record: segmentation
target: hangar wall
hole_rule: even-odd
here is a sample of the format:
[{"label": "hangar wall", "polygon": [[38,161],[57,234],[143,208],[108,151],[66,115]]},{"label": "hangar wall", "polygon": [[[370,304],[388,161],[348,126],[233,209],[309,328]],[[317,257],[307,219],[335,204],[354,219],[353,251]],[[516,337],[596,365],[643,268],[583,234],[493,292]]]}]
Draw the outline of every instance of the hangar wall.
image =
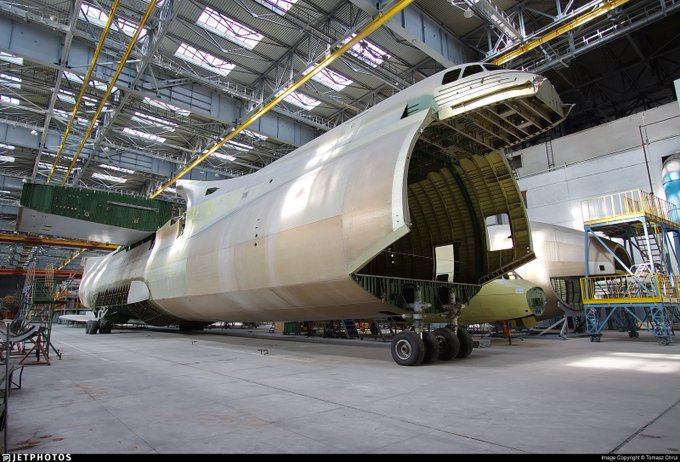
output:
[{"label": "hangar wall", "polygon": [[639,113],[551,141],[553,159],[553,167],[549,169],[548,144],[544,143],[513,152],[511,157],[521,156],[521,167],[516,169],[520,188],[525,195],[529,219],[583,230],[583,225],[580,207],[581,199],[639,188],[648,192],[650,188],[645,159],[646,152],[654,195],[665,199],[661,174],[663,161],[666,156],[680,152],[680,107],[676,101],[657,108]]}]

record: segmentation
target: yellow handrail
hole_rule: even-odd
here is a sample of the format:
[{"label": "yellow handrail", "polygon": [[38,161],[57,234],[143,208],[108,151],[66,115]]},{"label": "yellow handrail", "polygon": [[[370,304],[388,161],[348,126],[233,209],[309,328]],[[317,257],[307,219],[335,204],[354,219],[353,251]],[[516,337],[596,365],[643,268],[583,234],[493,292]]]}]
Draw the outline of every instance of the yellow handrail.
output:
[{"label": "yellow handrail", "polygon": [[611,275],[580,278],[581,295],[584,304],[639,303],[647,302],[680,301],[680,277],[661,273],[647,273],[640,275]]}]

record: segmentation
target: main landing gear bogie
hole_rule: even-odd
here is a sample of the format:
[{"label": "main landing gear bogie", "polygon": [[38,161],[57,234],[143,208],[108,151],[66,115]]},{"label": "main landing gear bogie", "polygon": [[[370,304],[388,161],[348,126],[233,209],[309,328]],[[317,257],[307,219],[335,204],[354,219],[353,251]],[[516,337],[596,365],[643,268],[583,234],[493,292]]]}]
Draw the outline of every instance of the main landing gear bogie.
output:
[{"label": "main landing gear bogie", "polygon": [[405,366],[415,366],[435,362],[435,360],[448,361],[456,358],[460,359],[468,357],[471,353],[473,348],[473,339],[467,330],[461,327],[456,330],[448,326],[443,328],[438,328],[431,332],[423,332],[422,337],[413,331],[404,331],[397,334],[391,342],[391,353],[394,360],[397,364]]}]

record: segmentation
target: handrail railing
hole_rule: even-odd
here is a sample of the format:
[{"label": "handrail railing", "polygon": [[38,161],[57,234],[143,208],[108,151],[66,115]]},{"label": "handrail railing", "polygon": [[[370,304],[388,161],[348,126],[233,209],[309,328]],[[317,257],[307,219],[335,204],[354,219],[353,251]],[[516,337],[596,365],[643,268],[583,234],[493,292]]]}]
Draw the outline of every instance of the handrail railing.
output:
[{"label": "handrail railing", "polygon": [[583,220],[585,224],[596,222],[603,222],[626,217],[645,215],[657,217],[670,222],[675,221],[679,213],[678,207],[660,198],[639,189],[605,195],[581,201],[581,208]]},{"label": "handrail railing", "polygon": [[649,273],[642,275],[633,275],[601,276],[582,278],[580,280],[582,300],[584,304],[635,303],[648,302],[680,301],[680,277],[661,273]]}]

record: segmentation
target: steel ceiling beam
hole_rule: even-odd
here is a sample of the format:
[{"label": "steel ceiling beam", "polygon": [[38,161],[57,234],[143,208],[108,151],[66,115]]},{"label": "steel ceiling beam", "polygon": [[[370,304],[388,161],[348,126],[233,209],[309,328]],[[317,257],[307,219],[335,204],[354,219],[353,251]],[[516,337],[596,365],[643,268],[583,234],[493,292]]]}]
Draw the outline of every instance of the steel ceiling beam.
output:
[{"label": "steel ceiling beam", "polygon": [[630,0],[605,0],[598,3],[598,6],[591,10],[579,15],[565,23],[554,28],[527,42],[516,47],[509,51],[505,50],[501,51],[499,55],[490,62],[499,65],[504,64],[568,32],[577,28],[602,15],[628,2]]},{"label": "steel ceiling beam", "polygon": [[205,159],[247,127],[275,106],[291,93],[308,81],[315,75],[337,59],[357,43],[365,38],[384,24],[397,13],[415,0],[398,0],[394,6],[367,25],[363,30],[359,32],[342,46],[331,53],[321,61],[312,69],[295,82],[290,85],[280,94],[252,115],[243,123],[228,134],[219,142],[210,148],[153,193],[149,197],[154,198],[165,189],[198,165]]},{"label": "steel ceiling beam", "polygon": [[[52,114],[58,95],[58,90],[61,84],[64,70],[68,61],[71,45],[77,25],[82,0],[77,0],[73,3],[68,31],[65,35],[62,50],[61,58],[59,62],[60,67],[57,71],[57,75],[54,92],[51,96],[46,115],[33,170],[32,178],[34,181],[38,173],[42,150],[45,149],[47,134],[52,118]],[[74,110],[66,130],[70,129],[71,124],[76,115],[77,105]],[[48,183],[54,170],[54,166],[48,179]],[[82,91],[77,102],[82,98]],[[117,7],[118,0],[116,0],[115,7]]]},{"label": "steel ceiling beam", "polygon": [[[142,53],[141,61],[137,66],[137,72],[129,87],[136,88],[145,71],[152,62],[154,57],[160,46],[161,41],[167,32],[169,24],[176,16],[178,12],[178,8],[174,8],[174,0],[167,0],[163,3],[160,15],[160,23],[156,32],[147,34],[147,47]],[[77,184],[99,149],[106,136],[109,132],[131,96],[131,93],[126,91],[114,111],[102,125],[101,129],[95,134],[93,147],[82,168],[76,175],[74,181]]]},{"label": "steel ceiling beam", "polygon": [[0,243],[9,243],[30,246],[48,246],[55,247],[78,248],[83,248],[87,250],[105,250],[112,251],[119,247],[113,244],[109,244],[83,241],[35,236],[19,234],[12,234],[0,233]]},{"label": "steel ceiling beam", "polygon": [[113,76],[110,81],[98,107],[94,114],[79,146],[75,153],[62,181],[62,186],[65,185],[72,170],[79,156],[90,133],[94,127],[96,121],[113,89],[116,82],[126,63],[143,28],[151,14],[156,3],[156,0],[150,0],[144,15],[141,19],[132,38],[131,38],[127,48]]}]

